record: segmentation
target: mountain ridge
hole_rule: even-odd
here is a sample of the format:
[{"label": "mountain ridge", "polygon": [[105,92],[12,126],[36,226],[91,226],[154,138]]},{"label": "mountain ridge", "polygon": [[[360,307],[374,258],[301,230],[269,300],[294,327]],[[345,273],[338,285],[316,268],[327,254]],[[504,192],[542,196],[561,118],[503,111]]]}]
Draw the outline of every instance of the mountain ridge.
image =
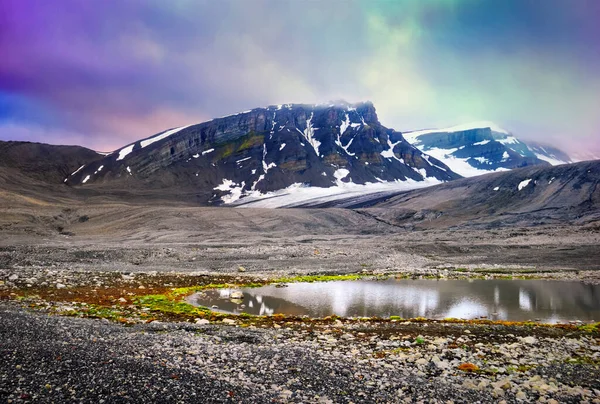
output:
[{"label": "mountain ridge", "polygon": [[406,139],[414,146],[423,152],[433,156],[442,161],[454,171],[462,176],[467,177],[532,165],[554,165],[570,163],[571,160],[567,154],[554,147],[548,146],[533,142],[528,143],[520,140],[510,132],[491,122],[482,121],[441,129],[431,129],[403,132]]},{"label": "mountain ridge", "polygon": [[254,109],[201,123],[168,130],[130,144],[68,176],[67,183],[72,186],[84,186],[119,181],[135,186],[165,187],[180,185],[196,187],[209,204],[233,202],[243,196],[261,194],[279,190],[297,184],[307,184],[313,187],[333,187],[343,183],[359,184],[432,180],[446,181],[460,178],[441,162],[421,152],[406,142],[401,133],[383,126],[379,121],[373,104],[369,102],[352,104],[285,104]]}]

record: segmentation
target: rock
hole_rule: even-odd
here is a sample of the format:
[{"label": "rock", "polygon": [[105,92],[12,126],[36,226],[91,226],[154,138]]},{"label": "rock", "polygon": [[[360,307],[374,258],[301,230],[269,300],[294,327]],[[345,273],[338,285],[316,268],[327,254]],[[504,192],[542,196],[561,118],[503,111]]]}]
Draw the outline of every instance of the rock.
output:
[{"label": "rock", "polygon": [[122,297],[117,300],[121,303],[127,303],[127,300],[124,298]]},{"label": "rock", "polygon": [[439,361],[434,363],[437,368],[442,370],[447,369],[449,368],[449,364],[447,361],[441,360]]},{"label": "rock", "polygon": [[470,389],[476,389],[477,387],[470,379],[466,379],[463,383],[463,388]]},{"label": "rock", "polygon": [[537,340],[534,336],[530,336],[522,338],[521,337],[521,342],[528,344],[534,344],[538,341]]},{"label": "rock", "polygon": [[230,298],[233,299],[243,299],[244,295],[241,291],[232,291],[230,294]]},{"label": "rock", "polygon": [[239,266],[238,268],[238,272],[246,272],[246,268],[242,266]]},{"label": "rock", "polygon": [[522,401],[526,400],[527,399],[527,395],[522,391],[518,391],[515,396],[516,399]]},{"label": "rock", "polygon": [[425,365],[429,362],[425,359],[423,358],[421,358],[419,359],[415,362],[417,365]]},{"label": "rock", "polygon": [[195,323],[199,325],[203,325],[210,324],[210,321],[206,319],[195,318]]},{"label": "rock", "polygon": [[17,274],[13,274],[8,277],[8,280],[12,282],[16,281],[19,277]]},{"label": "rock", "polygon": [[492,392],[492,396],[496,398],[504,396],[505,393],[504,390],[503,390],[499,388],[494,388]]},{"label": "rock", "polygon": [[66,285],[61,283],[57,283],[56,286],[57,289],[61,289],[66,288]]},{"label": "rock", "polygon": [[431,343],[437,346],[439,346],[444,345],[448,343],[448,339],[444,338],[437,338]]},{"label": "rock", "polygon": [[511,385],[511,382],[509,378],[505,378],[493,383],[492,384],[493,387],[497,389],[503,389],[505,390],[510,389]]},{"label": "rock", "polygon": [[226,318],[221,321],[225,324],[233,325],[236,324],[236,321],[232,319]]}]

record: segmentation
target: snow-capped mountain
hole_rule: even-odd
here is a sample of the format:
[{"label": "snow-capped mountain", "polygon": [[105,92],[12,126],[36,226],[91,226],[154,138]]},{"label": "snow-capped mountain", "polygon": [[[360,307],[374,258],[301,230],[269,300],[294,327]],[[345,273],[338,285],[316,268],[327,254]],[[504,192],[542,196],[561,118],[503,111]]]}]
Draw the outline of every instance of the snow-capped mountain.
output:
[{"label": "snow-capped mountain", "polygon": [[571,162],[570,158],[563,152],[555,148],[538,144],[524,142],[516,138],[512,134],[491,122],[476,122],[443,129],[432,129],[407,132],[403,133],[404,137],[413,145],[423,152],[443,162],[455,172],[465,177],[475,176],[491,172],[508,170],[514,168],[540,164],[551,165],[565,164]]},{"label": "snow-capped mountain", "polygon": [[285,194],[311,198],[315,195],[335,195],[347,192],[368,192],[390,189],[408,189],[456,179],[460,177],[443,163],[415,148],[405,140],[401,133],[385,127],[379,123],[374,106],[370,103],[340,103],[324,105],[287,104],[255,109],[198,124],[171,129],[128,145],[93,163],[81,168],[65,179],[67,184],[85,187],[107,185],[117,180],[131,187],[173,188],[194,190],[199,203],[233,203],[243,198],[262,200]]}]

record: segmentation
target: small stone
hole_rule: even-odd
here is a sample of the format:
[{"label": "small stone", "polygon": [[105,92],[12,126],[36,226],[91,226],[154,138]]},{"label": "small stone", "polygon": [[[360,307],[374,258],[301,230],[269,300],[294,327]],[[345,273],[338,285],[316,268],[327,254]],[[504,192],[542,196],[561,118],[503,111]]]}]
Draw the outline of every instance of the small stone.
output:
[{"label": "small stone", "polygon": [[66,285],[65,285],[61,283],[57,283],[56,286],[57,289],[61,289],[66,288]]},{"label": "small stone", "polygon": [[433,345],[439,346],[447,344],[448,340],[445,338],[437,338],[433,342],[432,341]]},{"label": "small stone", "polygon": [[142,285],[141,285],[137,288],[140,289],[144,289],[146,288]]},{"label": "small stone", "polygon": [[242,292],[240,291],[234,291],[230,293],[230,298],[233,299],[243,299],[244,296]]},{"label": "small stone", "polygon": [[477,387],[470,379],[466,379],[463,383],[463,388],[470,389],[476,389]]},{"label": "small stone", "polygon": [[18,275],[17,274],[13,274],[9,276],[8,279],[10,281],[16,281],[18,279]]},{"label": "small stone", "polygon": [[246,268],[242,266],[239,266],[238,268],[238,272],[246,272]]},{"label": "small stone", "polygon": [[466,334],[471,334],[471,331],[467,329],[468,330],[464,330],[463,333]]},{"label": "small stone", "polygon": [[127,303],[127,300],[124,298],[122,297],[117,300],[121,303]]},{"label": "small stone", "polygon": [[204,319],[196,318],[195,321],[196,324],[201,325],[205,325],[210,323],[210,321],[206,319]]},{"label": "small stone", "polygon": [[504,379],[502,379],[492,384],[495,387],[493,388],[508,390],[506,389],[510,389],[511,385],[510,379],[506,378]]},{"label": "small stone", "polygon": [[522,391],[518,391],[515,396],[517,400],[525,400],[527,399],[527,395]]},{"label": "small stone", "polygon": [[446,369],[449,367],[449,363],[446,361],[441,360],[439,357],[435,356],[431,360],[438,369]]},{"label": "small stone", "polygon": [[504,396],[504,390],[498,388],[494,388],[492,392],[492,396],[496,398]]},{"label": "small stone", "polygon": [[233,325],[236,324],[236,321],[232,319],[226,318],[221,321],[225,324]]},{"label": "small stone", "polygon": [[529,336],[527,337],[521,338],[521,341],[524,343],[529,344],[533,344],[537,342],[537,339],[533,336]]}]

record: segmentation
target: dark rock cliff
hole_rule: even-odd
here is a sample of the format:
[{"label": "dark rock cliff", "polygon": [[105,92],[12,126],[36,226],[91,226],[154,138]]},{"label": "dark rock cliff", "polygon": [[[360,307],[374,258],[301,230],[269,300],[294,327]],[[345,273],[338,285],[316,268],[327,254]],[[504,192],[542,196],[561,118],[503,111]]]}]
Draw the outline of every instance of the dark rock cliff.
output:
[{"label": "dark rock cliff", "polygon": [[422,181],[426,178],[448,181],[460,177],[439,161],[426,155],[408,143],[400,133],[380,125],[374,106],[369,102],[351,105],[344,103],[325,105],[290,104],[260,108],[182,128],[163,132],[125,147],[86,167],[67,179],[70,185],[105,185],[114,181],[123,181],[134,187],[191,187],[206,195],[206,202],[220,202],[222,195],[235,192],[246,194],[255,191],[263,193],[281,189],[297,183],[320,187],[339,185],[340,181],[360,184],[390,181]]}]

